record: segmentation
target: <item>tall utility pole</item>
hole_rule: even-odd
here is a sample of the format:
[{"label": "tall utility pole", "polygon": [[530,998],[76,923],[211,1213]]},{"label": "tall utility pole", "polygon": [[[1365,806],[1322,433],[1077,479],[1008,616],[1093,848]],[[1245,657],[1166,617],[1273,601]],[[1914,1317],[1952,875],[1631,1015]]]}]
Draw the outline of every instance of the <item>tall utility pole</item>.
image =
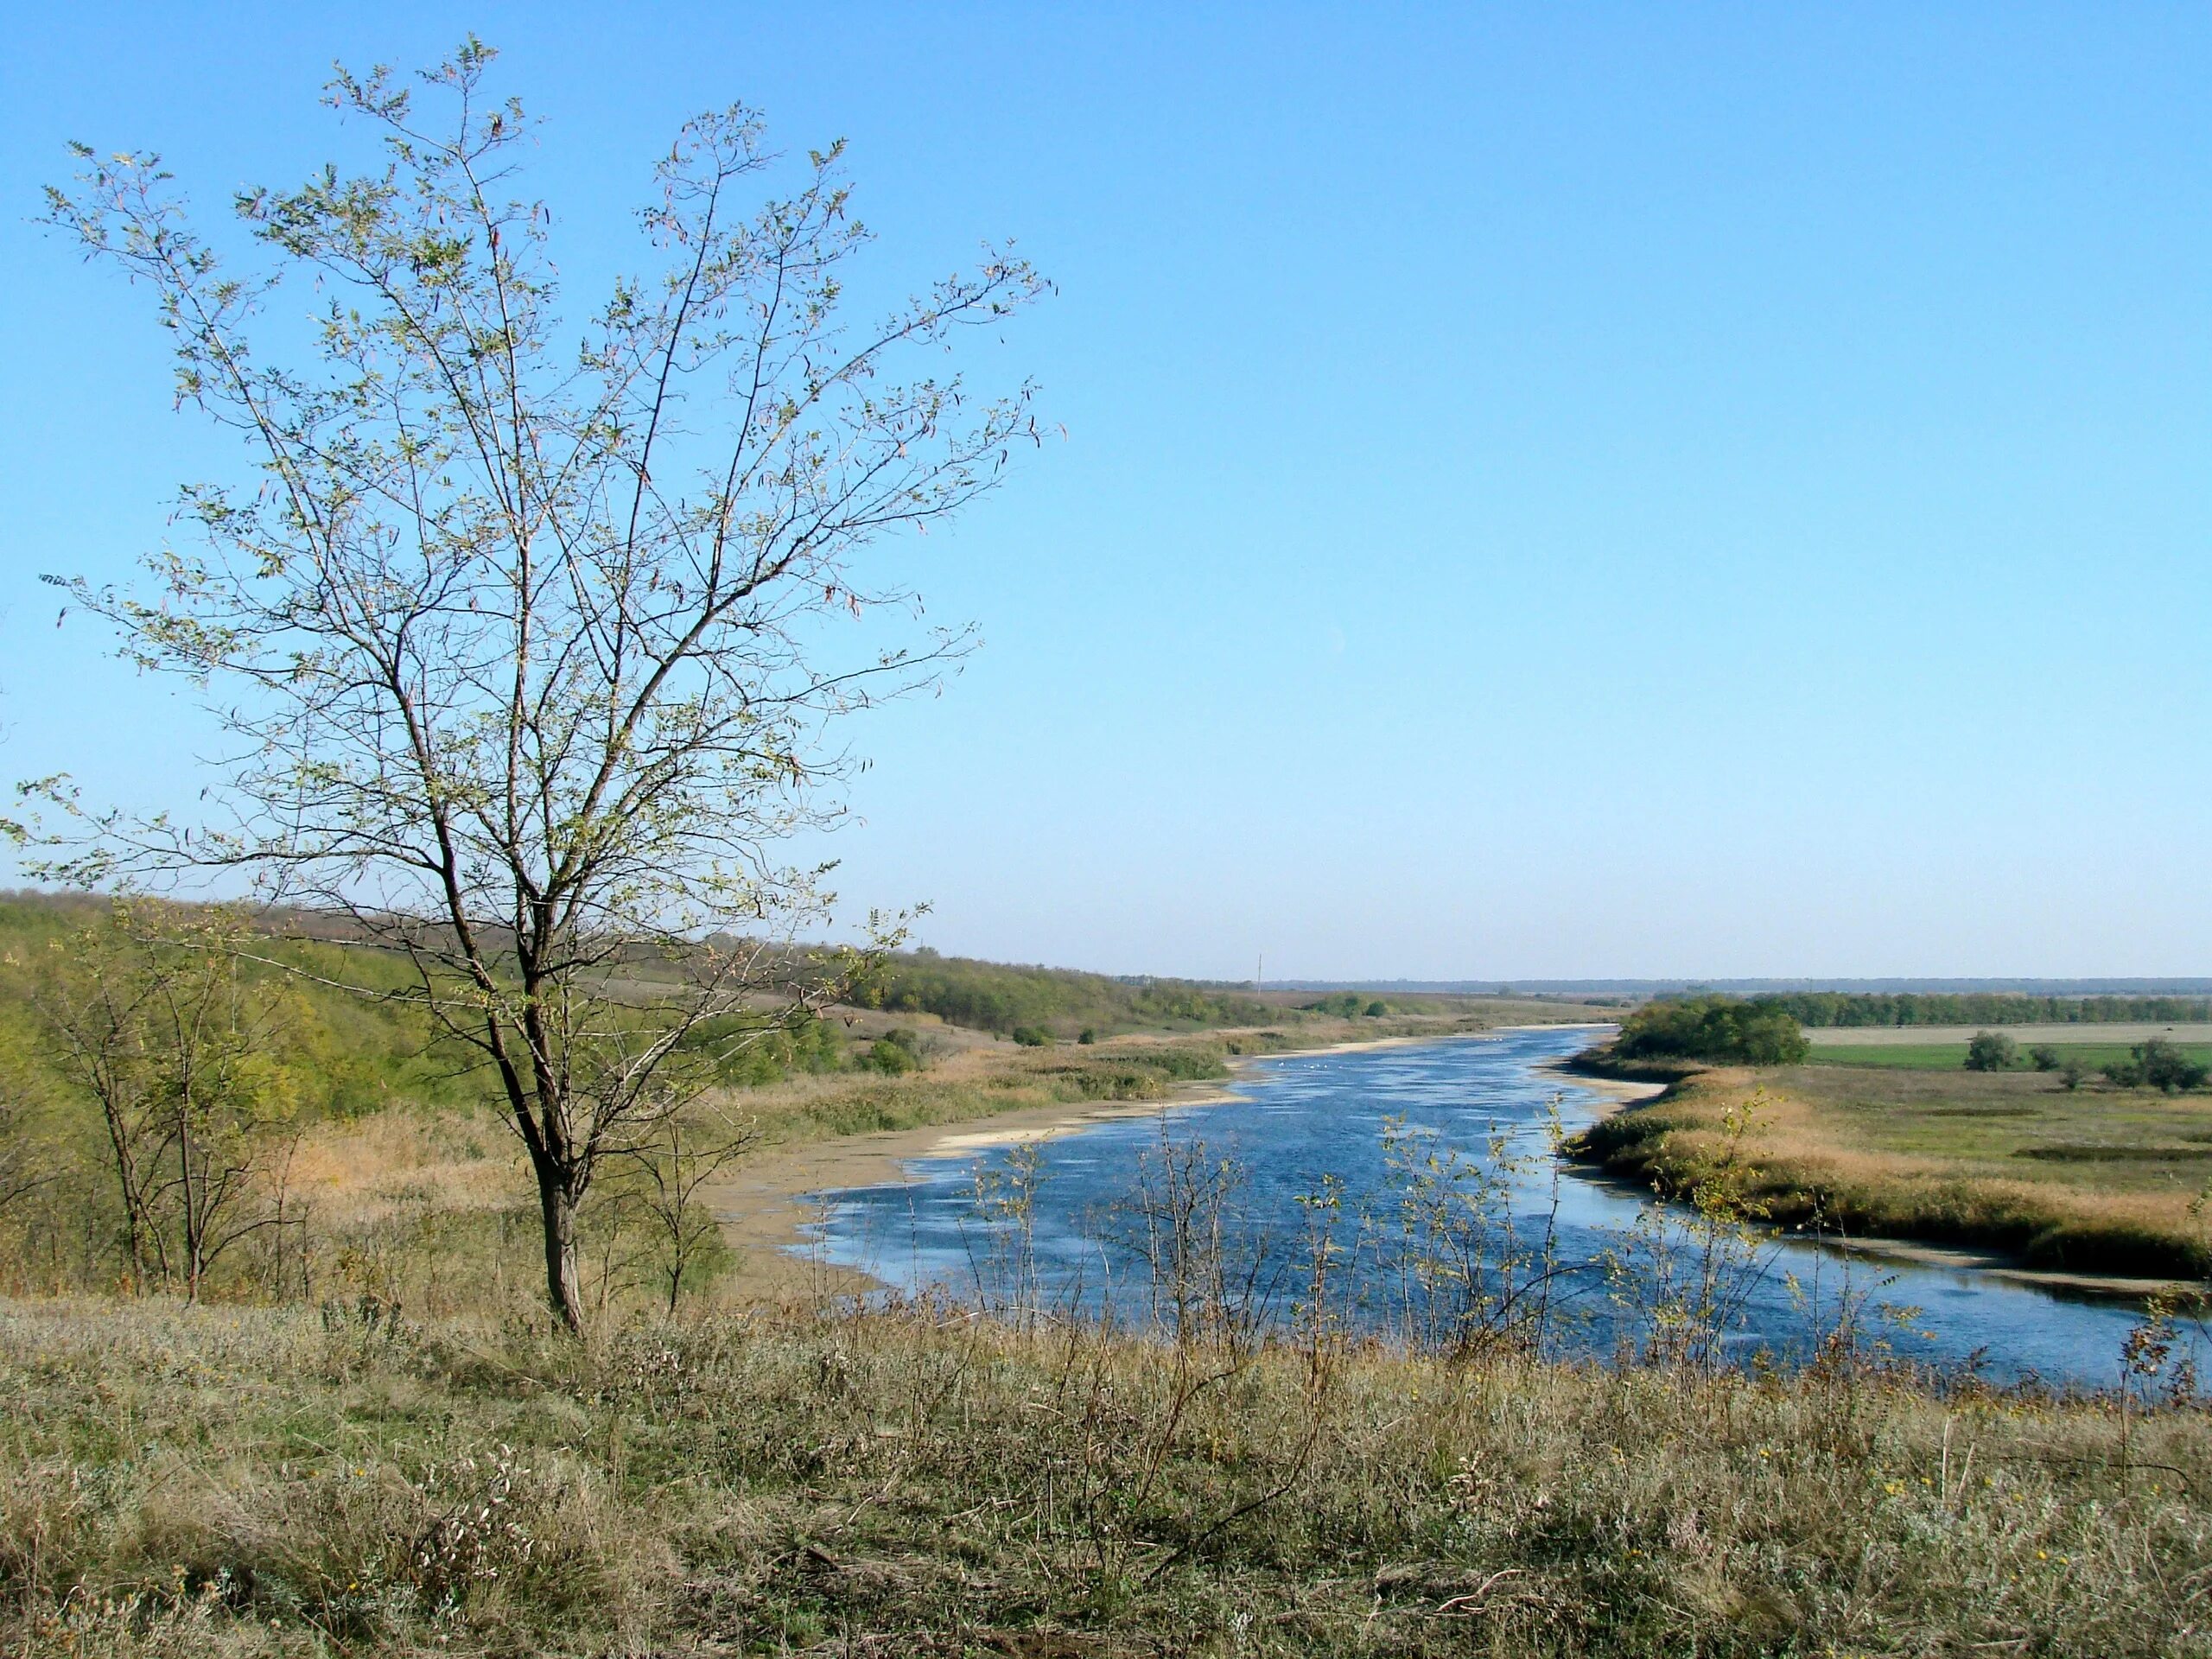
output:
[{"label": "tall utility pole", "polygon": [[1255,994],[1259,993],[1263,988],[1264,977],[1264,956],[1262,952],[1258,957],[1254,983]]}]

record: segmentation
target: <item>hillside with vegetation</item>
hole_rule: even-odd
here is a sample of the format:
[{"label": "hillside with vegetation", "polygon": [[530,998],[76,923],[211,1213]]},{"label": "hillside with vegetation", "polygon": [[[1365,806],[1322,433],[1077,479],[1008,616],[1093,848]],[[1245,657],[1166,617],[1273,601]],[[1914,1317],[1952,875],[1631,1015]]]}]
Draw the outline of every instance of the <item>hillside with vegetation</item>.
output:
[{"label": "hillside with vegetation", "polygon": [[875,967],[851,995],[859,1006],[899,1013],[926,1013],[953,1025],[1005,1034],[1029,1027],[1072,1039],[1087,1028],[1096,1035],[1137,1030],[1187,1030],[1264,1024],[1297,1014],[1231,988],[1170,979],[1122,979],[1067,969],[1003,964],[944,956],[926,949],[892,953]]}]

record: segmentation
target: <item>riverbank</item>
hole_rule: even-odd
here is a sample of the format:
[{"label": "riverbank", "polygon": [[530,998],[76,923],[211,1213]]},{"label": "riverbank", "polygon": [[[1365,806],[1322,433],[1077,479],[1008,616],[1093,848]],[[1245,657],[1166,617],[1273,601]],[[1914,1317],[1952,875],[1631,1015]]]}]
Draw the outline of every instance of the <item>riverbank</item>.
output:
[{"label": "riverbank", "polygon": [[[1904,1073],[1813,1065],[1758,1071],[1675,1065],[1675,1078],[1635,1109],[1610,1114],[1576,1139],[1569,1153],[1611,1176],[1680,1196],[1725,1173],[1749,1208],[1777,1227],[1836,1233],[1835,1247],[1871,1256],[1974,1271],[2058,1293],[2139,1301],[2155,1295],[2198,1297],[2212,1268],[2205,1205],[2178,1179],[2212,1154],[2212,1109],[2142,1091],[2087,1095],[2033,1074]],[[1599,1057],[1579,1062],[1576,1071],[1622,1071]]]}]

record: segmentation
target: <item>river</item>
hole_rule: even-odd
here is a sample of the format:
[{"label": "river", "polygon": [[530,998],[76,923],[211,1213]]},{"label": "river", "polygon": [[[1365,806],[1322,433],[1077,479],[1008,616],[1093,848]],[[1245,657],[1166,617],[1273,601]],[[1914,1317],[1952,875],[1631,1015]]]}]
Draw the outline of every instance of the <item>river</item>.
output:
[{"label": "river", "polygon": [[[1269,1058],[1243,1068],[1227,1102],[1101,1122],[1041,1143],[913,1160],[900,1183],[814,1195],[823,1208],[811,1249],[911,1293],[932,1288],[960,1300],[1026,1297],[1141,1318],[1158,1312],[1162,1250],[1138,1247],[1182,1193],[1217,1192],[1224,1276],[1247,1318],[1294,1321],[1309,1302],[1310,1240],[1318,1224],[1333,1223],[1337,1265],[1322,1301],[1349,1324],[1389,1332],[1502,1328],[1508,1306],[1548,1351],[1611,1357],[1647,1351],[1662,1332],[1682,1341],[1683,1314],[1728,1363],[1795,1363],[1845,1322],[1865,1351],[1948,1371],[1973,1369],[1993,1382],[2111,1388],[2137,1311],[1973,1272],[1851,1256],[1805,1239],[1759,1234],[1751,1245],[1701,1236],[1683,1211],[1550,1157],[1551,1115],[1570,1133],[1606,1108],[1599,1092],[1546,1067],[1590,1042],[1588,1030],[1531,1029],[1485,1038]],[[1434,1201],[1406,1205],[1409,1189]]]}]

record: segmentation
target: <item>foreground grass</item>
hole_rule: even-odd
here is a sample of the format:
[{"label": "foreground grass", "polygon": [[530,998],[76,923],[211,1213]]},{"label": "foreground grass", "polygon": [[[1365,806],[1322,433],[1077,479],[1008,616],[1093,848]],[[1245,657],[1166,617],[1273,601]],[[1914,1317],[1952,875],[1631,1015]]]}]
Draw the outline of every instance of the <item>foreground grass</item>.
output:
[{"label": "foreground grass", "polygon": [[[2040,1268],[2197,1280],[2212,1275],[2212,1242],[2200,1195],[2212,1181],[2212,1098],[2098,1087],[2067,1091],[2047,1074],[1948,1071],[1815,1065],[1761,1071],[1692,1068],[1662,1097],[1603,1121],[1584,1135],[1578,1150],[1616,1173],[1684,1193],[1732,1164],[1743,1191],[1770,1219],[1787,1225],[1821,1222],[1849,1232],[1994,1248]],[[1732,1139],[1727,1124],[1749,1106],[1748,1128]]]},{"label": "foreground grass", "polygon": [[326,1312],[78,1301],[0,1303],[0,1639],[10,1651],[198,1656],[346,1652],[983,1654],[2212,1654],[2212,1421],[2193,1408],[2120,1416],[2111,1403],[1937,1394],[1870,1377],[1750,1378],[1546,1367],[1512,1359],[1455,1370],[1376,1352],[1224,1354],[1045,1328],[1026,1332],[915,1311],[859,1317],[804,1312],[628,1325],[586,1347],[490,1320],[396,1325]]}]

